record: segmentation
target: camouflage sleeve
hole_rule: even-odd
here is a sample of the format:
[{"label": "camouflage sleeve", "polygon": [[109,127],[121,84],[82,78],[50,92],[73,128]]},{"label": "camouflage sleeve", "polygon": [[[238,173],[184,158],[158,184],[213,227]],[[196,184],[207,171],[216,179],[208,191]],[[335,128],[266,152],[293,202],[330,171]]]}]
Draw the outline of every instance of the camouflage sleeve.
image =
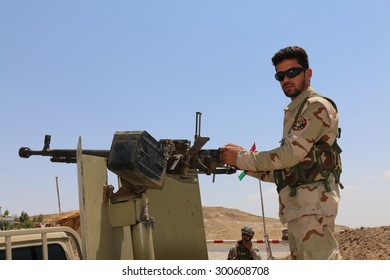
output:
[{"label": "camouflage sleeve", "polygon": [[305,157],[312,147],[314,143],[329,132],[331,125],[330,115],[324,105],[319,102],[314,102],[308,105],[306,109],[294,124],[292,128],[283,140],[283,145],[275,149],[268,151],[253,152],[247,151],[242,151],[237,155],[236,166],[241,169],[255,172],[262,171],[266,171],[282,169],[296,165],[298,163]]},{"label": "camouflage sleeve", "polygon": [[274,179],[273,171],[264,171],[254,172],[248,171],[247,173],[248,175],[256,178],[261,180],[265,182],[273,183],[275,182]]},{"label": "camouflage sleeve", "polygon": [[260,252],[258,248],[259,247],[253,246],[252,245],[251,253],[253,260],[261,260],[261,257]]},{"label": "camouflage sleeve", "polygon": [[236,247],[232,247],[229,251],[228,255],[227,260],[234,260],[237,254],[236,251]]}]

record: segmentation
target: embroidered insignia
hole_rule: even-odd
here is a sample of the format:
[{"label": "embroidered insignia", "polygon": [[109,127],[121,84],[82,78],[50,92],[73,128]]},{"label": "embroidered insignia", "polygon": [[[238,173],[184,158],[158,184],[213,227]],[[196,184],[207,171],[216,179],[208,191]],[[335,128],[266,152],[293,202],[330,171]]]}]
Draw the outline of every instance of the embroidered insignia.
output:
[{"label": "embroidered insignia", "polygon": [[306,118],[303,116],[302,116],[297,119],[297,120],[294,124],[292,128],[292,129],[296,131],[300,131],[304,129],[306,126],[308,122]]}]

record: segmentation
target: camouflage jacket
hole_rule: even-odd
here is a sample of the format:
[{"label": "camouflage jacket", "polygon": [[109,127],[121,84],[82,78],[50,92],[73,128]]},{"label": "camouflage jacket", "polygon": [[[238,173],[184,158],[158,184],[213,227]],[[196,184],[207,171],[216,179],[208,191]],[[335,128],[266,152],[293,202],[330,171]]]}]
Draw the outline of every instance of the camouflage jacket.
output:
[{"label": "camouflage jacket", "polygon": [[228,255],[227,260],[261,260],[261,256],[258,247],[252,244],[252,248],[250,249],[246,249],[240,242],[242,241],[239,241],[235,246],[230,249]]},{"label": "camouflage jacket", "polygon": [[[284,117],[283,136],[280,147],[267,151],[242,151],[237,155],[236,166],[243,170],[247,170],[249,175],[256,177],[264,181],[270,182],[274,182],[273,171],[292,167],[296,165],[304,159],[317,141],[321,140],[326,142],[331,146],[334,142],[338,133],[338,114],[336,110],[329,101],[318,95],[310,86],[296,98],[284,109],[285,113]],[[279,196],[280,207],[279,208],[279,214],[282,224],[305,215],[316,214],[328,216],[335,216],[337,213],[337,207],[339,200],[339,191],[338,186],[335,182],[333,175],[328,178],[330,193],[325,190],[323,181],[300,186],[295,197],[290,196],[291,189],[288,186],[280,191]],[[301,108],[301,114],[297,115]]]}]

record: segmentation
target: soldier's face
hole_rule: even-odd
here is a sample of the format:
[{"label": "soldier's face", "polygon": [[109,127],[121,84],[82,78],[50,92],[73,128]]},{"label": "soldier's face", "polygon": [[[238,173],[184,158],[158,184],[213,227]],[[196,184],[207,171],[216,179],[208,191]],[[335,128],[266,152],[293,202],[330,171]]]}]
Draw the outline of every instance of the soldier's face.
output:
[{"label": "soldier's face", "polygon": [[249,235],[244,233],[242,235],[242,240],[249,241],[253,238]]},{"label": "soldier's face", "polygon": [[[286,96],[292,99],[296,97],[307,88],[310,84],[310,79],[313,71],[309,68],[301,72],[296,76],[291,78],[285,75],[283,80],[279,81],[281,85],[282,89]],[[276,72],[283,72],[288,70],[292,68],[300,68],[302,67],[295,58],[290,59],[286,59],[276,65]]]}]

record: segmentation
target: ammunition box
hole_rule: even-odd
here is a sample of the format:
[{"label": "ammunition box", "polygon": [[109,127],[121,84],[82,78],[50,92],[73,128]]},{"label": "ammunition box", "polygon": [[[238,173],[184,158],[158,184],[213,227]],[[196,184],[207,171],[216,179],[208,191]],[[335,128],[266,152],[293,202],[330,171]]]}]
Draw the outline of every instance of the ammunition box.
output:
[{"label": "ammunition box", "polygon": [[123,132],[115,132],[107,164],[108,169],[119,176],[128,183],[136,188],[139,187],[149,187],[155,189],[161,189],[163,185],[165,177],[166,165],[167,161],[162,150],[162,144],[145,131],[127,131]]}]

